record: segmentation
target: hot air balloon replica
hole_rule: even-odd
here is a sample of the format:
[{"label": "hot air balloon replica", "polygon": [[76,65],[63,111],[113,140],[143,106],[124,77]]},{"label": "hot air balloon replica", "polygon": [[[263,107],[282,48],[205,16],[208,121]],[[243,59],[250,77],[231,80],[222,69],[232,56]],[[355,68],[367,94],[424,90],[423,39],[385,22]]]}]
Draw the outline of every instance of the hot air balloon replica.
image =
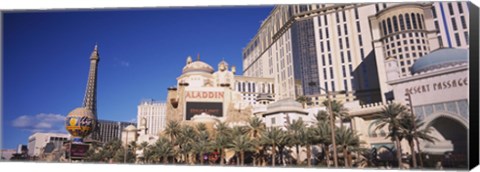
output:
[{"label": "hot air balloon replica", "polygon": [[74,109],[67,116],[65,120],[65,126],[67,131],[71,134],[72,138],[69,148],[70,159],[82,159],[89,147],[89,145],[84,143],[84,138],[88,137],[92,132],[94,132],[97,125],[96,106],[96,92],[97,70],[99,58],[98,50],[98,46],[96,44],[94,50],[90,57],[90,67],[87,86],[82,106]]}]

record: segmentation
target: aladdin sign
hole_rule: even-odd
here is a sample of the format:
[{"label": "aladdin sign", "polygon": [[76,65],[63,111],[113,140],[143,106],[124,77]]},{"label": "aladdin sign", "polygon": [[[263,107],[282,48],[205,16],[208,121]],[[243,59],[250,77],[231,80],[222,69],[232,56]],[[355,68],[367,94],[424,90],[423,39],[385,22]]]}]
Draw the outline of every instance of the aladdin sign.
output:
[{"label": "aladdin sign", "polygon": [[434,91],[444,90],[457,87],[467,86],[468,84],[468,78],[466,77],[462,78],[455,79],[439,82],[428,84],[423,85],[419,85],[408,88],[405,89],[406,94],[411,94],[409,95],[425,93],[427,92]]},{"label": "aladdin sign", "polygon": [[224,96],[224,92],[214,91],[187,91],[186,96],[187,99],[222,99],[223,101]]}]

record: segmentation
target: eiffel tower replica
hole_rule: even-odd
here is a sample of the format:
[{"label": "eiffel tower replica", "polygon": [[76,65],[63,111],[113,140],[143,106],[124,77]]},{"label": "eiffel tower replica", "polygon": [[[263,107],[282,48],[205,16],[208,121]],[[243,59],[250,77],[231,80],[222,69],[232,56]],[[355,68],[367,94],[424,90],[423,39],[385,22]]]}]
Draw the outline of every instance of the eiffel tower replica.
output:
[{"label": "eiffel tower replica", "polygon": [[[99,60],[98,45],[96,44],[92,53],[91,52],[90,61],[90,66],[87,85],[83,102],[83,107],[90,110],[98,121],[96,100],[97,92],[97,72]],[[85,138],[86,143],[87,142],[94,142],[99,139],[99,129],[98,124],[100,123],[96,122],[97,125],[90,135]]]}]

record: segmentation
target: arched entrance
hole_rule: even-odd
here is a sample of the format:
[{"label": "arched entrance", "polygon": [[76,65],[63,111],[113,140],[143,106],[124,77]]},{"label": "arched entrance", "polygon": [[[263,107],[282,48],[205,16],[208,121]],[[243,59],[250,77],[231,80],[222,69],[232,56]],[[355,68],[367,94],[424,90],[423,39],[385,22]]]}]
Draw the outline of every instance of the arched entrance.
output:
[{"label": "arched entrance", "polygon": [[[425,148],[427,152],[433,155],[437,161],[441,161],[444,167],[456,168],[463,167],[467,167],[468,147],[468,127],[466,122],[457,116],[447,115],[443,114],[441,115],[435,115],[431,118],[426,120],[428,126],[432,126],[432,135],[438,139],[434,144],[429,144],[427,143]],[[428,150],[436,150],[431,152],[428,152]]]}]

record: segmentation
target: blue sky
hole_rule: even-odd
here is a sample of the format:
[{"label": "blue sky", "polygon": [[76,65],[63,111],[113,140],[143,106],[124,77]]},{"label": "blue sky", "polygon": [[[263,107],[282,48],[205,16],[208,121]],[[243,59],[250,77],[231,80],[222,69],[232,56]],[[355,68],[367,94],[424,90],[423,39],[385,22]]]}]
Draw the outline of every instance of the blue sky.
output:
[{"label": "blue sky", "polygon": [[97,106],[99,119],[130,121],[136,118],[137,105],[143,98],[151,98],[162,101],[166,99],[167,87],[175,85],[188,56],[196,57],[198,52],[203,60],[215,68],[222,57],[231,65],[237,66],[238,74],[241,74],[241,50],[256,33],[262,20],[266,18],[273,6],[251,6],[249,7],[156,8],[142,9],[58,11],[12,12],[4,13],[3,17],[2,94],[2,148],[14,148],[19,144],[27,144],[29,135],[35,132],[65,132],[63,120],[70,111],[82,104],[88,75],[89,57],[96,42],[98,42],[100,58],[98,73]]}]

